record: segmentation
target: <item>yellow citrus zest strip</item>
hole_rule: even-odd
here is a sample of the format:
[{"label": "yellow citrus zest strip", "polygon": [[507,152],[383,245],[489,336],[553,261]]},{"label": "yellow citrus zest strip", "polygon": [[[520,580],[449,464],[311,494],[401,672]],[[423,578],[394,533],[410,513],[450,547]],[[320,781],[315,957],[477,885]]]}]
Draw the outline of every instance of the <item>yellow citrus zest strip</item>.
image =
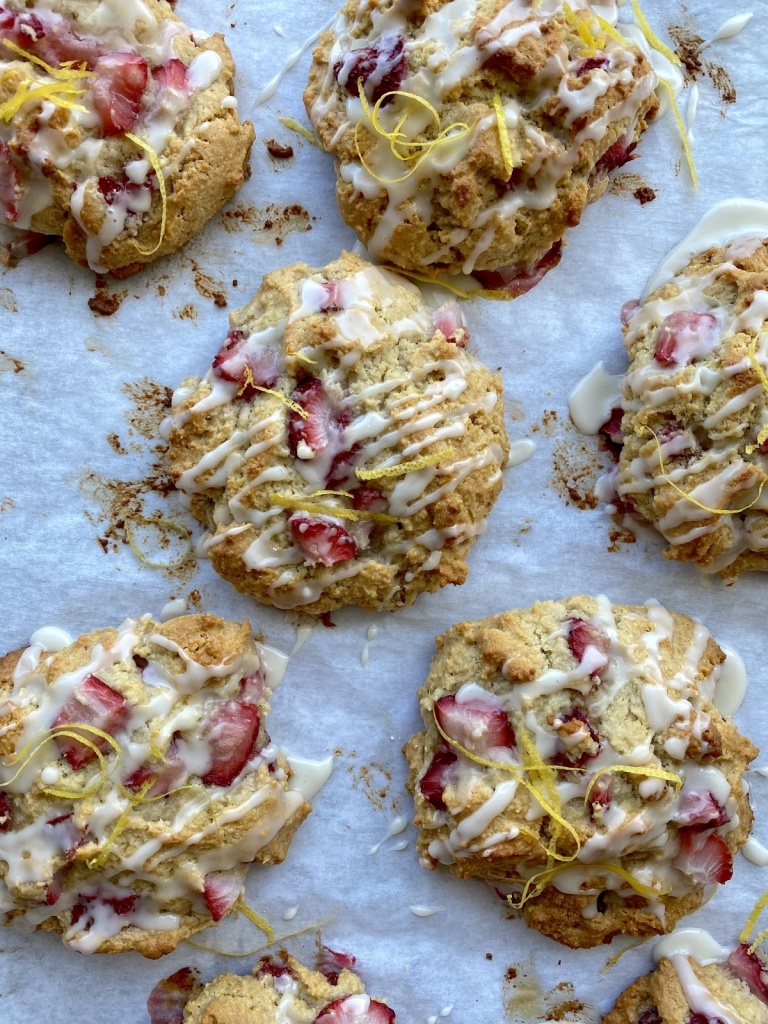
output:
[{"label": "yellow citrus zest strip", "polygon": [[513,166],[511,147],[508,128],[504,109],[500,95],[496,91],[493,98],[495,112],[504,168],[507,180],[511,177]]},{"label": "yellow citrus zest strip", "polygon": [[275,940],[275,935],[274,930],[269,923],[251,908],[241,899],[233,906],[235,910],[242,914],[265,934],[268,941],[268,945],[272,945]]},{"label": "yellow citrus zest strip", "polygon": [[462,299],[476,298],[480,297],[500,301],[510,301],[514,298],[505,289],[491,289],[479,288],[468,291],[457,286],[448,281],[443,277],[426,275],[411,271],[393,264],[383,264],[381,268],[417,281],[442,287]]},{"label": "yellow citrus zest strip", "polygon": [[293,358],[301,362],[311,365],[317,365],[318,361],[311,358],[301,353],[294,353]]},{"label": "yellow citrus zest strip", "polygon": [[[752,339],[749,346],[748,355],[753,368],[757,374],[767,394],[768,394],[768,379],[762,366],[759,362],[756,355],[757,340],[757,336]],[[746,450],[747,454],[751,454],[761,446],[768,438],[768,423],[761,430],[758,435],[757,444],[753,445],[747,445]]]},{"label": "yellow citrus zest strip", "polygon": [[270,943],[264,944],[254,949],[240,952],[234,952],[199,944],[190,939],[184,940],[186,944],[196,949],[232,958],[251,957],[267,949],[277,943],[282,943],[287,939],[292,938],[323,927],[333,921],[336,915],[336,910],[329,917],[319,922],[310,924],[296,930],[287,933],[275,939]]},{"label": "yellow citrus zest strip", "polygon": [[50,76],[61,81],[70,81],[85,78],[94,78],[98,77],[96,73],[87,71],[85,61],[78,68],[74,68],[74,62],[67,62],[60,68],[54,68],[41,59],[6,38],[2,43],[13,52],[41,68]]},{"label": "yellow citrus zest strip", "polygon": [[639,0],[632,0],[632,6],[635,17],[642,32],[651,47],[661,53],[674,64],[680,66],[682,62],[675,52],[658,38],[653,31],[640,5]]},{"label": "yellow citrus zest strip", "polygon": [[105,866],[116,841],[127,825],[133,810],[141,802],[157,780],[157,775],[147,780],[136,794],[128,794],[122,785],[120,789],[129,802],[128,806],[123,810],[110,834],[106,839],[103,846],[95,857],[86,862],[89,869],[96,867],[100,869]]},{"label": "yellow citrus zest strip", "polygon": [[600,973],[604,973],[613,968],[624,955],[631,950],[634,949],[648,941],[648,938],[636,939],[631,941],[622,949],[611,957],[610,958],[601,969]]},{"label": "yellow citrus zest strip", "polygon": [[382,513],[377,513],[365,510],[359,510],[337,507],[314,502],[292,495],[282,495],[273,492],[268,498],[271,502],[281,507],[301,511],[305,511],[311,514],[325,515],[353,521],[364,520],[369,520],[380,523],[391,524],[399,522],[398,518]]},{"label": "yellow citrus zest strip", "polygon": [[352,498],[352,494],[350,492],[342,490],[319,490],[313,492],[308,496],[311,498],[318,497],[326,495],[339,496],[348,498]]},{"label": "yellow citrus zest strip", "polygon": [[47,100],[62,108],[76,110],[88,113],[87,108],[66,97],[80,98],[84,91],[71,84],[56,82],[33,87],[30,82],[25,80],[21,82],[15,94],[0,106],[0,119],[8,124],[24,105],[35,100]]},{"label": "yellow citrus zest strip", "polygon": [[739,937],[740,943],[746,943],[750,941],[752,933],[763,911],[768,904],[768,891],[759,897],[753,909],[747,919]]},{"label": "yellow citrus zest strip", "polygon": [[667,780],[673,783],[678,794],[683,783],[681,777],[671,772],[648,767],[617,764],[601,768],[595,772],[588,786],[584,799],[585,806],[589,806],[589,797],[596,782],[603,775],[611,773],[621,773],[639,775]]},{"label": "yellow citrus zest strip", "polygon": [[[515,909],[519,909],[528,901],[538,895],[555,876],[569,869],[572,865],[565,863],[545,869],[528,879],[519,900],[514,902],[513,897],[507,897],[510,904]],[[631,886],[637,893],[650,902],[658,902],[661,897],[668,894],[669,889],[663,889],[657,890],[640,882],[628,872],[618,865],[606,862],[594,862],[585,866],[601,871],[607,871],[616,874]]]},{"label": "yellow citrus zest strip", "polygon": [[134,244],[140,253],[145,256],[152,256],[159,250],[164,240],[167,223],[167,191],[165,177],[157,153],[148,143],[131,133],[126,133],[124,137],[147,153],[156,175],[161,196],[162,204],[162,211],[160,233],[158,241],[154,248],[147,250],[142,249],[134,239]]},{"label": "yellow citrus zest strip", "polygon": [[[133,551],[142,562],[150,567],[166,569],[176,568],[185,562],[191,553],[192,546],[188,530],[174,522],[160,517],[147,517],[136,515],[125,519],[124,527],[126,538]],[[140,525],[148,525],[161,527],[183,538],[186,542],[186,550],[175,559],[169,562],[162,562],[154,561],[146,557],[138,546],[132,527],[134,523]]]},{"label": "yellow citrus zest strip", "polygon": [[322,149],[322,146],[316,137],[311,131],[294,119],[290,117],[286,117],[280,116],[279,120],[284,126],[304,137],[309,143],[318,148]]},{"label": "yellow citrus zest strip", "polygon": [[757,503],[768,480],[768,477],[762,481],[759,487],[757,496],[748,505],[738,509],[716,509],[701,503],[689,493],[680,488],[671,478],[667,472],[664,463],[661,443],[655,432],[648,425],[640,428],[649,432],[653,437],[656,443],[658,451],[661,475],[668,484],[683,497],[697,507],[714,515],[737,515],[747,511]]},{"label": "yellow citrus zest strip", "polygon": [[764,929],[757,935],[749,947],[748,951],[750,954],[755,952],[757,948],[768,934],[768,929]]},{"label": "yellow citrus zest strip", "polygon": [[594,13],[592,14],[605,34],[623,46],[629,48],[631,44],[618,30],[598,14]]},{"label": "yellow citrus zest strip", "polygon": [[121,750],[116,740],[106,732],[86,723],[69,723],[65,726],[60,726],[47,730],[41,735],[31,740],[15,755],[2,763],[6,767],[19,766],[13,776],[4,783],[0,783],[0,788],[6,787],[15,781],[41,749],[48,741],[60,736],[76,740],[91,750],[99,761],[100,775],[95,782],[81,791],[47,788],[42,791],[47,795],[63,799],[79,800],[88,797],[97,791],[115,769],[117,762],[109,770],[103,753],[93,740],[73,730],[78,729],[96,736],[108,742],[120,758]]},{"label": "yellow citrus zest strip", "polygon": [[673,88],[665,79],[660,79],[660,84],[666,89],[681,140],[687,163],[690,171],[692,182],[695,188],[698,189],[698,179],[688,133],[677,103]]},{"label": "yellow citrus zest strip", "polygon": [[[566,20],[573,28],[575,28],[585,47],[580,56],[585,57],[593,56],[597,52],[598,46],[598,42],[591,32],[586,19],[572,9],[568,3],[564,3],[563,8]],[[588,19],[590,16],[589,12],[584,12]]]},{"label": "yellow citrus zest strip", "polygon": [[453,455],[455,451],[450,447],[446,447],[433,454],[387,467],[380,467],[372,470],[358,469],[354,472],[359,479],[366,481],[389,477],[405,475],[439,463]]}]

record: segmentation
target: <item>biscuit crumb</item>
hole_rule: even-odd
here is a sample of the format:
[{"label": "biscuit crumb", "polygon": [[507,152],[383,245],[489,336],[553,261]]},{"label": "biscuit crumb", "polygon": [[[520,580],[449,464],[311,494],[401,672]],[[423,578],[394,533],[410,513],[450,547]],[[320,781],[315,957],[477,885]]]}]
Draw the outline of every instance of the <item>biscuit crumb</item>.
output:
[{"label": "biscuit crumb", "polygon": [[274,158],[282,160],[289,159],[294,156],[294,151],[292,146],[288,144],[283,144],[273,139],[268,140],[263,140],[269,154]]},{"label": "biscuit crumb", "polygon": [[228,303],[224,282],[216,280],[202,270],[202,269],[193,259],[192,264],[195,286],[199,294],[204,298],[211,299],[218,308],[225,308]]},{"label": "biscuit crumb", "polygon": [[129,295],[127,291],[116,293],[111,292],[107,279],[103,276],[97,275],[95,281],[95,293],[88,301],[88,305],[91,312],[98,316],[107,317],[114,315],[119,309],[123,301]]},{"label": "biscuit crumb", "polygon": [[14,313],[18,312],[18,306],[12,289],[8,288],[0,288],[0,307],[4,308],[8,311]]},{"label": "biscuit crumb", "polygon": [[22,373],[26,368],[25,364],[20,360],[1,350],[0,351],[0,374],[11,372],[15,374]]}]

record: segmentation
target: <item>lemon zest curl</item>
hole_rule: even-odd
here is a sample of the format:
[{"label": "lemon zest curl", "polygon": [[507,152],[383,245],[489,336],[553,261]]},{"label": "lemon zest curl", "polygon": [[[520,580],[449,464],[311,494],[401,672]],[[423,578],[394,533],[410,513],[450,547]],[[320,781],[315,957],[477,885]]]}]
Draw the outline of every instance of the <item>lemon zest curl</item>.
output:
[{"label": "lemon zest curl", "polygon": [[284,508],[307,512],[311,514],[324,515],[353,521],[364,520],[370,520],[377,523],[392,524],[401,521],[397,518],[387,514],[369,511],[337,507],[316,502],[293,495],[284,495],[273,493],[269,495],[269,500],[274,504]]},{"label": "lemon zest curl", "polygon": [[432,454],[391,466],[375,468],[371,470],[358,469],[354,472],[360,480],[367,481],[388,477],[392,477],[404,475],[438,464],[454,454],[454,450],[450,447],[446,447]]}]

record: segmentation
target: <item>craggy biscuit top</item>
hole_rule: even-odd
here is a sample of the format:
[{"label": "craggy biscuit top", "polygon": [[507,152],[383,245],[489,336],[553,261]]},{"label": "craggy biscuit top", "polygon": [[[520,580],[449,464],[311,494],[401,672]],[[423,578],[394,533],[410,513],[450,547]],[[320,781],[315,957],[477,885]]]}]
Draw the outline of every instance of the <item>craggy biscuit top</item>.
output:
[{"label": "craggy biscuit top", "polygon": [[148,616],[84,636],[55,654],[35,644],[0,661],[0,911],[31,926],[60,932],[66,944],[81,952],[110,952],[134,948],[153,958],[171,950],[182,938],[223,918],[239,899],[247,867],[252,861],[282,860],[293,830],[310,809],[299,789],[288,783],[292,772],[263,727],[271,689],[282,672],[283,657],[253,642],[248,622],[238,624],[207,615],[191,615],[158,624]]},{"label": "craggy biscuit top", "polygon": [[515,295],[530,288],[559,259],[560,241],[566,228],[578,222],[585,205],[605,189],[607,171],[627,161],[648,118],[657,111],[657,76],[637,45],[616,31],[617,5],[613,2],[542,0],[348,0],[333,27],[321,36],[305,97],[307,111],[324,148],[339,159],[338,194],[343,216],[356,229],[375,259],[426,272],[474,272],[488,288],[510,287]]},{"label": "craggy biscuit top", "polygon": [[712,1021],[721,1024],[768,1024],[768,967],[761,951],[744,941],[732,949],[725,948],[706,932],[696,928],[678,930],[657,943],[654,952],[657,968],[634,983],[620,996],[612,1010],[603,1017],[603,1024],[707,1024]]},{"label": "craggy biscuit top", "polygon": [[763,490],[768,477],[768,332],[768,240],[745,238],[707,249],[639,304],[630,303],[624,308],[625,342],[631,363],[625,377],[621,406],[605,428],[622,447],[617,472],[599,484],[598,494],[625,510],[638,512],[661,532],[668,544],[665,554],[671,559],[697,562],[704,571],[732,579],[743,571],[768,568],[768,492]]},{"label": "craggy biscuit top", "polygon": [[[413,738],[407,747],[423,865],[512,883],[527,923],[572,946],[608,941],[617,932],[648,934],[669,929],[685,907],[681,901],[696,893],[695,909],[704,886],[731,878],[734,853],[747,838],[752,818],[741,775],[757,751],[711,703],[725,656],[702,624],[652,603],[642,607],[614,606],[605,598],[577,597],[457,625],[438,638],[438,650],[420,699],[427,732]],[[548,906],[549,914],[537,918],[537,906]]]},{"label": "craggy biscuit top", "polygon": [[147,1002],[151,1024],[181,1024],[183,1012],[183,1024],[263,1024],[282,1024],[288,1021],[303,1024],[395,1024],[395,1014],[386,1004],[367,995],[360,979],[350,968],[354,967],[355,957],[323,949],[328,963],[314,972],[286,953],[261,958],[250,976],[223,974],[204,986],[197,982],[188,968],[157,984]]},{"label": "craggy biscuit top", "polygon": [[369,608],[393,608],[411,601],[421,591],[465,580],[464,558],[501,489],[503,468],[509,449],[503,422],[501,382],[464,349],[469,335],[456,302],[430,309],[414,284],[347,254],[318,272],[301,263],[268,275],[252,303],[231,316],[232,330],[204,380],[186,380],[174,396],[170,433],[172,468],[178,488],[191,498],[193,512],[209,527],[205,547],[217,571],[241,589],[275,606],[321,612],[352,601]]},{"label": "craggy biscuit top", "polygon": [[[244,162],[253,136],[251,125],[240,125],[230,84],[235,67],[222,37],[190,29],[179,20],[165,0],[60,0],[31,4],[16,0],[5,0],[0,8],[0,220],[7,257],[17,257],[44,244],[48,235],[62,235],[72,257],[96,270],[129,270],[183,243],[191,232],[176,219],[178,201],[203,167],[222,180],[197,183],[216,197],[242,183]],[[214,212],[205,191],[198,194],[198,203],[208,217]],[[184,219],[197,229],[202,214],[190,207]]]}]

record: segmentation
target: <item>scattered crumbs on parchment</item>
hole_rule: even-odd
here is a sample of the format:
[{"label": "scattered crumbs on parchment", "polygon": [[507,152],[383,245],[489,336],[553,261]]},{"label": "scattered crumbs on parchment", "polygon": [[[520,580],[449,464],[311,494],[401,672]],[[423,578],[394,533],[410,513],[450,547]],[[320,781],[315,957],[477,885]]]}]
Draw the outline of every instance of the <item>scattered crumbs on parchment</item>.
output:
[{"label": "scattered crumbs on parchment", "polygon": [[25,364],[20,360],[4,351],[0,349],[0,374],[7,373],[21,374],[26,368]]},{"label": "scattered crumbs on parchment", "polygon": [[634,197],[642,206],[658,198],[656,190],[649,185],[641,175],[633,172],[623,172],[614,177],[610,186],[610,192],[615,195],[624,195]]},{"label": "scattered crumbs on parchment", "polygon": [[520,546],[522,543],[522,538],[530,532],[533,525],[533,519],[526,517],[522,519],[522,520],[517,529],[517,535],[513,538],[513,542],[516,546]]},{"label": "scattered crumbs on parchment", "polygon": [[12,313],[18,313],[18,305],[14,293],[10,287],[0,288],[0,306]]},{"label": "scattered crumbs on parchment", "polygon": [[126,382],[121,389],[133,401],[133,408],[126,411],[125,417],[130,429],[148,440],[159,441],[159,432],[161,423],[169,413],[171,408],[172,392],[171,388],[153,381],[146,376],[134,382]]},{"label": "scattered crumbs on parchment", "polygon": [[185,305],[173,313],[174,318],[184,320],[184,319],[193,320],[197,319],[197,307],[192,303],[186,303]]},{"label": "scattered crumbs on parchment", "polygon": [[200,590],[194,589],[189,592],[186,599],[188,607],[199,613],[203,612],[203,604]]},{"label": "scattered crumbs on parchment", "polygon": [[[399,809],[399,805],[395,797],[390,798],[390,785],[392,780],[391,771],[384,765],[373,761],[366,764],[347,764],[346,768],[352,779],[353,788],[362,791],[366,798],[375,809],[385,811],[389,807],[396,813]],[[351,758],[357,757],[356,752],[350,754],[342,755]]]},{"label": "scattered crumbs on parchment", "polygon": [[113,292],[106,277],[98,274],[95,279],[95,289],[94,294],[88,301],[89,308],[95,316],[108,317],[115,314],[128,294],[128,291]]},{"label": "scattered crumbs on parchment", "polygon": [[0,500],[0,513],[8,511],[16,507],[15,501],[9,496],[8,496]]},{"label": "scattered crumbs on parchment", "polygon": [[208,274],[192,259],[192,266],[194,282],[196,288],[199,294],[204,298],[212,300],[217,307],[222,308],[226,307],[228,303],[228,299],[225,289],[225,283],[212,277]]},{"label": "scattered crumbs on parchment", "polygon": [[106,439],[111,448],[118,454],[122,455],[127,454],[127,450],[122,443],[117,433],[112,432],[108,434]]},{"label": "scattered crumbs on parchment", "polygon": [[271,204],[262,209],[247,205],[240,204],[223,212],[222,218],[225,229],[230,233],[240,232],[246,228],[250,228],[256,241],[271,242],[277,245],[281,245],[286,235],[294,231],[304,232],[311,231],[315,217],[311,217],[307,210],[300,204],[293,204],[282,207]]},{"label": "scattered crumbs on parchment", "polygon": [[540,423],[532,425],[531,432],[535,434],[541,432],[548,438],[557,439],[552,454],[553,465],[552,484],[555,491],[567,504],[583,510],[597,508],[598,502],[593,490],[597,479],[606,469],[610,458],[597,439],[585,436],[578,432],[569,419],[559,416],[556,410],[545,410]]},{"label": "scattered crumbs on parchment", "polygon": [[524,964],[511,965],[506,971],[503,982],[503,995],[506,1018],[511,1024],[541,1024],[545,1022],[572,1022],[576,1024],[591,1024],[595,1020],[593,1007],[585,1003],[577,997],[572,983],[567,981],[561,982],[545,992],[537,975],[533,957]]},{"label": "scattered crumbs on parchment", "polygon": [[621,551],[625,546],[637,543],[637,536],[630,528],[617,524],[613,528],[609,530],[609,537],[610,543],[607,549],[609,553],[616,553]]},{"label": "scattered crumbs on parchment", "polygon": [[674,48],[682,63],[685,81],[689,84],[706,77],[710,79],[720,98],[722,104],[727,106],[736,102],[736,88],[730,75],[725,67],[713,60],[707,60],[701,51],[701,47],[705,40],[695,29],[691,20],[687,19],[683,24],[670,24],[667,29],[675,44]]}]

